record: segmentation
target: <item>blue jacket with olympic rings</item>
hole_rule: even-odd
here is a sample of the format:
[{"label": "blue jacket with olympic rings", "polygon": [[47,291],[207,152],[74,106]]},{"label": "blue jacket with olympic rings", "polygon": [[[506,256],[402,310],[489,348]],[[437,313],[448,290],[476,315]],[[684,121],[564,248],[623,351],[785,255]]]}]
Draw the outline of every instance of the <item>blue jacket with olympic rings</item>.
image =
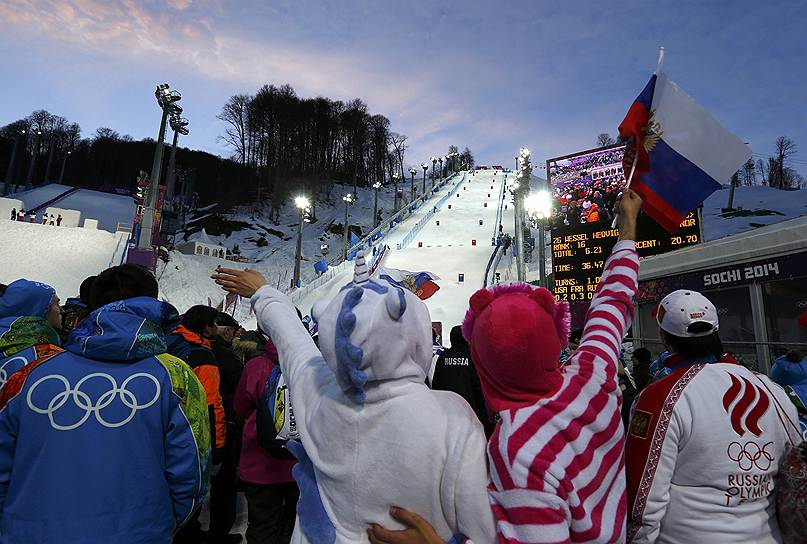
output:
[{"label": "blue jacket with olympic rings", "polygon": [[0,544],[87,543],[122,544],[170,543],[175,530],[201,505],[209,482],[210,436],[205,392],[191,369],[181,359],[165,354],[165,337],[178,325],[178,312],[170,305],[146,296],[111,303],[91,313],[70,335],[64,349],[32,362],[11,376],[0,394]]}]

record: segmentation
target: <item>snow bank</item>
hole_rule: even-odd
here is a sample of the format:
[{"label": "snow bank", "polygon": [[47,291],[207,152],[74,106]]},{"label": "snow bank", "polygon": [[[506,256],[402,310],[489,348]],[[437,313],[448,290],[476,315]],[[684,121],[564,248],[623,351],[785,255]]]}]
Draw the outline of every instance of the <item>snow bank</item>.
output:
[{"label": "snow bank", "polygon": [[0,220],[0,261],[5,265],[0,268],[0,282],[7,283],[22,278],[40,281],[53,286],[62,300],[78,295],[79,286],[86,277],[97,274],[110,266],[112,257],[119,245],[121,236],[109,232],[92,229],[59,227],[17,222],[6,220]]}]

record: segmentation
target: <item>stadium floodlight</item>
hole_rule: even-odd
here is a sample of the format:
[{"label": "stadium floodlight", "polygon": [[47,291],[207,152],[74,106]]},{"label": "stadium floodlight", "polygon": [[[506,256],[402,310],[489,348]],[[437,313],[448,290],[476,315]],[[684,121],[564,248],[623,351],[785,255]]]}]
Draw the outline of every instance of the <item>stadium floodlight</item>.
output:
[{"label": "stadium floodlight", "polygon": [[382,185],[380,182],[376,181],[372,186],[374,193],[374,207],[372,219],[373,223],[373,229],[379,223],[378,218],[378,191],[381,189]]},{"label": "stadium floodlight", "polygon": [[[154,218],[156,211],[158,192],[164,147],[164,141],[166,126],[169,115],[178,117],[182,112],[182,108],[177,103],[182,97],[180,91],[172,90],[167,82],[156,86],[155,97],[162,111],[161,121],[158,139],[156,145],[152,171],[149,181],[149,188],[147,194],[148,200],[144,203],[139,235],[137,243],[137,249],[148,249],[152,248],[153,238]],[[168,187],[166,187],[166,201],[170,202],[173,198],[173,189],[174,169],[170,166],[169,171]],[[187,134],[187,129],[182,132],[175,130],[174,139],[174,144],[172,148],[172,160],[175,160],[176,141],[179,134]],[[177,128],[185,128],[187,124]]]},{"label": "stadium floodlight", "polygon": [[535,220],[542,220],[547,219],[551,216],[552,210],[552,202],[550,193],[545,190],[544,190],[531,193],[525,200],[525,208],[529,217]]},{"label": "stadium floodlight", "polygon": [[526,198],[525,203],[526,211],[531,221],[538,230],[539,236],[538,244],[539,252],[539,282],[541,287],[547,287],[546,262],[546,246],[545,235],[547,220],[551,217],[552,211],[552,199],[550,193],[546,190],[542,190],[532,193]]},{"label": "stadium floodlight", "polygon": [[345,203],[345,208],[343,228],[343,261],[347,259],[348,248],[349,238],[349,209],[350,205],[354,202],[354,196],[350,193],[348,193],[341,198]]},{"label": "stadium floodlight", "polygon": [[302,248],[302,244],[303,226],[307,218],[307,211],[312,203],[310,201],[306,196],[300,195],[294,198],[294,204],[299,210],[299,219],[298,232],[296,244],[295,263],[293,277],[293,288],[299,288],[300,283]]},{"label": "stadium floodlight", "polygon": [[417,173],[417,169],[413,167],[410,167],[409,171],[411,179],[411,200],[414,201],[416,196],[415,193],[415,177]]},{"label": "stadium floodlight", "polygon": [[421,164],[421,168],[423,169],[423,194],[427,193],[426,192],[426,175],[428,168],[428,163],[425,162]]},{"label": "stadium floodlight", "polygon": [[171,127],[174,132],[166,182],[166,186],[165,201],[170,203],[173,202],[175,186],[176,174],[175,168],[176,164],[176,157],[178,138],[179,135],[188,135],[189,131],[187,128],[189,122],[186,118],[180,117],[175,110],[179,106],[175,104],[170,104],[169,109],[170,120],[169,122]]}]

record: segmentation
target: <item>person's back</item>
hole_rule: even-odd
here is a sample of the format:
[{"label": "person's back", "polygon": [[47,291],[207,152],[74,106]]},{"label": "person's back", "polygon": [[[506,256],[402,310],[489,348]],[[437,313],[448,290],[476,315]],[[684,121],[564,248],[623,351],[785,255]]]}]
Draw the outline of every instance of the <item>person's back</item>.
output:
[{"label": "person's back", "polygon": [[[465,401],[453,393],[430,390],[424,383],[431,357],[430,321],[426,307],[414,294],[390,284],[367,279],[364,258],[358,257],[356,279],[326,306],[317,303],[311,312],[319,327],[321,354],[296,316],[294,307],[285,295],[265,285],[252,297],[257,318],[277,346],[281,368],[290,389],[295,418],[305,452],[290,446],[301,459],[294,471],[301,493],[298,509],[299,518],[292,542],[317,544],[321,542],[368,543],[367,530],[371,523],[394,524],[388,509],[394,505],[413,509],[429,520],[446,539],[461,532],[481,543],[493,541],[495,532],[487,495],[483,429]],[[311,511],[320,511],[320,517],[312,520]]]},{"label": "person's back", "polygon": [[783,390],[769,379],[738,364],[724,353],[720,339],[718,311],[712,302],[696,291],[678,290],[667,295],[659,304],[656,316],[660,338],[670,352],[662,361],[669,374],[648,386],[635,402],[626,445],[627,484],[629,517],[627,539],[633,543],[730,542],[781,543],[776,516],[775,501],[778,469],[789,441],[799,442],[796,411]]},{"label": "person's back", "polygon": [[487,432],[489,425],[489,419],[478,376],[471,359],[470,347],[462,336],[461,326],[454,326],[450,332],[451,347],[442,352],[437,360],[432,381],[432,389],[436,390],[451,391],[461,396],[469,405],[475,413]]},{"label": "person's back", "polygon": [[782,389],[765,377],[733,363],[711,363],[685,367],[650,385],[641,395],[634,410],[627,450],[630,513],[629,538],[634,542],[753,542],[757,544],[780,542],[774,504],[776,477],[788,438],[784,417],[796,422],[796,412]]},{"label": "person's back", "polygon": [[784,355],[777,358],[772,367],[770,375],[771,379],[783,387],[797,410],[803,436],[807,437],[807,360],[799,351],[791,351]]},{"label": "person's back", "polygon": [[166,340],[166,351],[187,363],[200,381],[206,394],[214,458],[216,464],[226,441],[226,419],[220,389],[220,374],[210,339],[216,334],[215,318],[219,315],[215,309],[199,305],[190,308],[182,317],[182,323]]},{"label": "person's back", "polygon": [[141,296],[104,305],[71,334],[65,350],[28,365],[11,377],[0,397],[0,543],[99,542],[110,544],[169,543],[175,529],[199,506],[205,494],[209,472],[209,441],[203,389],[188,366],[165,353],[164,334],[177,323],[176,310],[152,297]]},{"label": "person's back", "polygon": [[61,312],[58,305],[59,301],[53,288],[42,283],[21,279],[13,282],[7,286],[0,284],[0,391],[13,374],[28,364],[42,357],[59,350],[60,340],[58,332],[61,326]]}]

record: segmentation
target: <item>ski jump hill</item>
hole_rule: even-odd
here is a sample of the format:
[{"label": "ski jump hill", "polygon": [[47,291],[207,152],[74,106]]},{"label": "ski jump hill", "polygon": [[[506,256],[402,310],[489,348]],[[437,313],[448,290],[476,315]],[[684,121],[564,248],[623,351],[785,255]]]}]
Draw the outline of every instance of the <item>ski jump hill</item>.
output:
[{"label": "ski jump hill", "polygon": [[[378,277],[380,267],[402,269],[415,273],[427,271],[441,278],[435,282],[441,287],[433,296],[424,301],[429,309],[432,321],[441,322],[445,337],[452,326],[460,324],[465,314],[470,296],[485,284],[485,276],[494,248],[492,243],[499,231],[499,224],[504,225],[504,233],[513,234],[513,207],[504,208],[510,196],[505,189],[508,176],[511,182],[513,174],[494,170],[461,173],[376,243],[376,247],[388,246],[373,276]],[[350,261],[342,266],[324,283],[316,281],[292,293],[291,298],[304,314],[308,314],[315,301],[334,298],[341,287],[352,281],[353,267]]]}]

